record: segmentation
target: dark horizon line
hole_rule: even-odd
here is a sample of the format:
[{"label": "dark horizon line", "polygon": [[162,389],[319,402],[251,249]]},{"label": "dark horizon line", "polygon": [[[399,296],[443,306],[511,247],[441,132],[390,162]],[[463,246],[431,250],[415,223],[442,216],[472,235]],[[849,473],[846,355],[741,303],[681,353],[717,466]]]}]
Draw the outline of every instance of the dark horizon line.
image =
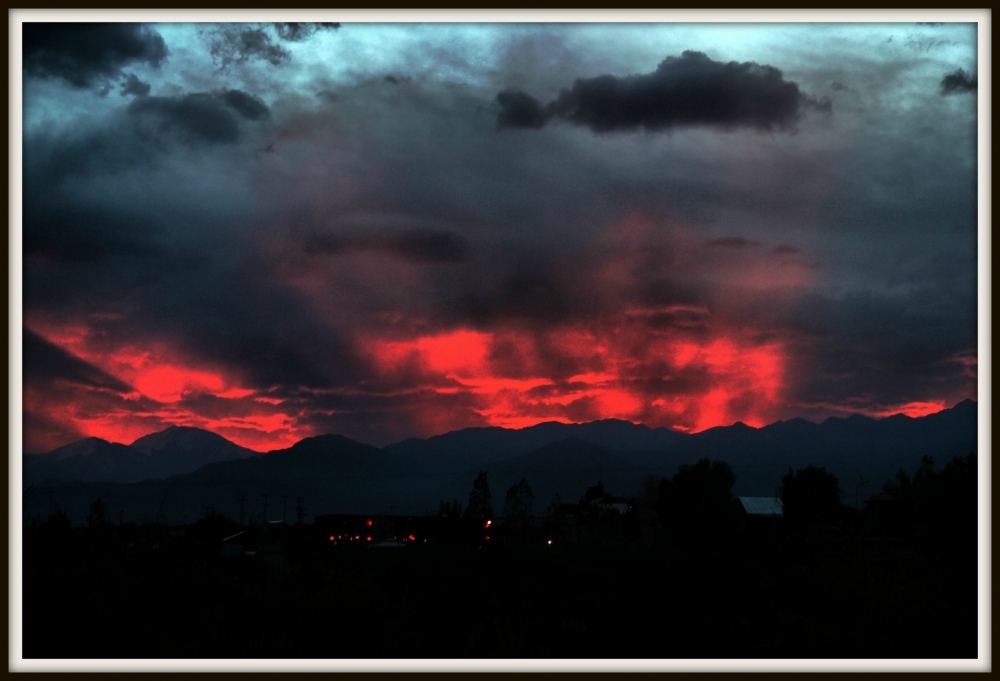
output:
[{"label": "dark horizon line", "polygon": [[[924,418],[950,410],[965,402],[971,402],[978,405],[978,400],[966,398],[950,406],[923,416],[913,417],[901,412],[880,417],[875,417],[855,412],[845,416],[830,416],[820,422],[812,421],[804,417],[794,417],[785,421],[779,420],[760,427],[751,426],[741,421],[736,421],[728,425],[713,426],[700,431],[688,432],[664,426],[653,426],[619,418],[598,419],[586,422],[545,421],[521,428],[508,428],[500,426],[472,426],[423,437],[407,437],[381,447],[337,433],[323,433],[302,438],[289,447],[262,451],[239,445],[223,435],[208,429],[195,426],[184,426],[172,424],[161,430],[151,432],[137,438],[131,443],[114,442],[94,436],[88,436],[44,452],[26,455],[39,456],[88,439],[102,440],[111,444],[118,444],[129,447],[142,438],[164,432],[173,428],[190,428],[207,432],[222,438],[234,446],[261,454],[288,450],[307,440],[331,436],[341,437],[382,450],[393,445],[410,440],[429,440],[433,438],[467,430],[496,428],[501,430],[520,431],[548,424],[573,425],[587,425],[600,422],[617,421],[645,427],[655,430],[663,429],[685,436],[698,434],[719,428],[728,428],[739,425],[756,430],[760,430],[781,423],[802,420],[815,425],[819,425],[833,419],[849,419],[858,416],[878,421],[901,416],[912,419]],[[22,447],[22,455],[26,454]]]}]

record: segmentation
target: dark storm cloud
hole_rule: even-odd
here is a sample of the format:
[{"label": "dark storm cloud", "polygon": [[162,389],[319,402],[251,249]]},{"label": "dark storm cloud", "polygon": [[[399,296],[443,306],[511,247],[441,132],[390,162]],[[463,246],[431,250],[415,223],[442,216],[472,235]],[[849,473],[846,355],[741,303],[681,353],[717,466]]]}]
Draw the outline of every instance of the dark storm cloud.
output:
[{"label": "dark storm cloud", "polygon": [[318,23],[298,22],[286,22],[284,23],[275,23],[274,26],[279,38],[291,42],[301,42],[311,37],[316,33],[323,30],[335,30],[340,28],[340,22],[322,22]]},{"label": "dark storm cloud", "polygon": [[457,263],[465,261],[468,256],[468,245],[465,239],[456,233],[450,232],[423,230],[412,230],[395,234],[313,234],[306,239],[305,251],[311,255],[324,254],[336,254],[365,251],[377,251],[386,252],[416,262],[428,262]]},{"label": "dark storm cloud", "polygon": [[231,144],[239,142],[241,135],[239,118],[256,121],[268,118],[269,110],[262,100],[239,90],[223,90],[215,93],[196,93],[171,97],[143,97],[135,99],[126,110],[134,117],[146,117],[157,120],[162,127],[179,129],[201,142]]},{"label": "dark storm cloud", "polygon": [[123,394],[133,392],[133,388],[125,383],[49,342],[29,329],[23,328],[23,365],[25,380],[37,383],[51,383],[57,381],[64,381],[93,388],[104,389]]},{"label": "dark storm cloud", "polygon": [[801,357],[802,363],[792,368],[796,372],[795,397],[806,400],[829,399],[832,403],[844,397],[876,396],[887,405],[923,400],[927,396],[961,395],[976,383],[948,364],[957,355],[970,352],[975,355],[977,333],[975,299],[957,291],[938,290],[906,295],[889,295],[869,292],[833,297],[810,292],[782,313],[781,324],[791,331],[792,344],[801,343],[807,350]]},{"label": "dark storm cloud", "polygon": [[153,218],[137,214],[129,214],[102,207],[58,203],[46,205],[45,197],[32,195],[26,198],[23,219],[24,230],[23,247],[25,256],[40,256],[59,261],[72,262],[99,261],[118,254],[145,256],[163,253],[159,242],[162,237],[162,226]]},{"label": "dark storm cloud", "polygon": [[776,68],[751,62],[716,62],[701,52],[685,51],[681,56],[665,58],[653,73],[620,77],[608,75],[576,80],[571,88],[562,90],[555,100],[544,106],[536,99],[519,91],[503,91],[496,97],[501,109],[497,122],[499,127],[517,127],[540,128],[554,117],[601,132],[642,128],[655,131],[687,126],[747,127],[764,131],[792,129],[801,117],[804,107],[830,111],[830,100],[818,101],[803,94],[796,83],[784,80],[782,72]]},{"label": "dark storm cloud", "polygon": [[91,23],[24,23],[23,28],[23,52],[25,72],[30,76],[41,78],[57,77],[78,88],[83,88],[99,82],[120,77],[124,66],[138,62],[146,63],[156,67],[168,56],[168,49],[162,37],[155,30],[140,24],[117,23],[113,24]]},{"label": "dark storm cloud", "polygon": [[955,71],[944,76],[940,83],[940,90],[943,95],[957,94],[976,91],[978,86],[977,78],[971,75],[963,69],[960,68]]},{"label": "dark storm cloud", "polygon": [[523,92],[517,91],[506,91],[498,94],[496,99],[502,109],[497,120],[497,127],[502,128],[528,128],[539,129],[545,126],[551,116],[539,100]]},{"label": "dark storm cloud", "polygon": [[438,302],[445,318],[460,323],[500,327],[508,323],[531,326],[562,323],[586,318],[605,304],[600,295],[579,295],[581,289],[590,292],[592,285],[584,263],[552,260],[535,255],[522,261],[505,262],[487,280],[469,280],[444,293]]},{"label": "dark storm cloud", "polygon": [[711,247],[747,248],[755,248],[760,246],[760,243],[756,241],[746,239],[742,237],[722,237],[707,242],[707,245]]},{"label": "dark storm cloud", "polygon": [[121,86],[120,94],[123,96],[145,96],[149,94],[151,87],[149,83],[141,81],[135,74],[129,72],[126,76],[124,81]]},{"label": "dark storm cloud", "polygon": [[785,244],[780,244],[770,251],[775,254],[797,254],[801,252],[801,250],[795,247]]},{"label": "dark storm cloud", "polygon": [[226,70],[235,65],[243,65],[252,59],[265,61],[277,67],[288,61],[291,56],[287,49],[273,42],[269,34],[261,28],[256,28],[238,25],[222,26],[211,33],[210,53],[219,66],[220,70]]},{"label": "dark storm cloud", "polygon": [[239,90],[224,90],[219,96],[222,101],[246,119],[255,121],[269,118],[269,110],[263,101],[259,98]]}]

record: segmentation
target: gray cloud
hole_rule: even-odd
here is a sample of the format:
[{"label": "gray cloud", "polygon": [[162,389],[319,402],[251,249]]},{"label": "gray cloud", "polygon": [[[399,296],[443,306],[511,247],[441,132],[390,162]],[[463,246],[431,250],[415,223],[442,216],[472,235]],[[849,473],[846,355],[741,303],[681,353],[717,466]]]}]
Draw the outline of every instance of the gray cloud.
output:
[{"label": "gray cloud", "polygon": [[286,63],[290,58],[290,52],[279,44],[274,43],[269,34],[262,29],[239,25],[227,25],[212,31],[210,49],[212,57],[223,71],[230,69],[233,65],[242,65],[254,60],[261,60],[276,66]]},{"label": "gray cloud", "polygon": [[598,132],[643,128],[656,131],[688,126],[747,127],[764,131],[792,129],[801,117],[803,107],[830,111],[830,100],[818,101],[803,94],[796,83],[784,80],[782,72],[774,67],[750,62],[717,62],[700,52],[686,51],[679,57],[666,57],[653,73],[620,77],[608,75],[576,80],[571,88],[562,90],[556,99],[543,107],[537,99],[517,91],[503,91],[496,97],[501,109],[497,122],[499,127],[518,127],[541,128],[554,117]]},{"label": "gray cloud", "polygon": [[801,250],[797,248],[787,244],[780,244],[771,250],[772,253],[777,254],[796,254],[801,253]]},{"label": "gray cloud", "polygon": [[149,83],[141,81],[135,74],[129,72],[126,76],[121,86],[120,94],[123,96],[145,96],[149,94],[151,87]]},{"label": "gray cloud", "polygon": [[760,242],[746,239],[742,237],[721,237],[707,242],[707,246],[714,247],[743,248],[754,248],[760,246]]},{"label": "gray cloud", "polygon": [[465,239],[456,233],[425,230],[411,230],[399,233],[312,234],[306,241],[306,252],[313,255],[320,254],[336,254],[365,251],[382,251],[416,262],[462,262],[467,259],[469,248]]},{"label": "gray cloud", "polygon": [[498,94],[496,99],[501,108],[497,121],[497,128],[527,128],[540,129],[547,124],[552,114],[542,105],[540,101],[523,92],[517,91],[506,91]]},{"label": "gray cloud", "polygon": [[239,118],[255,121],[267,118],[269,110],[262,100],[239,90],[224,90],[216,93],[196,93],[171,97],[144,97],[135,99],[128,107],[128,113],[133,116],[153,118],[166,128],[176,128],[201,142],[231,144],[239,141],[241,135]]},{"label": "gray cloud", "polygon": [[28,76],[40,78],[58,77],[78,89],[122,76],[122,67],[135,63],[146,63],[157,68],[168,55],[168,49],[162,37],[153,29],[140,24],[117,23],[113,24],[93,23],[72,24],[62,23],[24,23],[23,28],[23,47],[24,69]]},{"label": "gray cloud", "polygon": [[274,26],[279,38],[291,42],[300,42],[308,39],[318,32],[326,30],[336,30],[340,28],[340,22],[322,22],[318,23],[298,22],[287,22],[285,23],[275,23]]},{"label": "gray cloud", "polygon": [[947,74],[943,77],[940,83],[940,90],[943,95],[957,94],[976,91],[978,85],[976,77],[971,75],[963,69],[960,68],[955,71]]}]

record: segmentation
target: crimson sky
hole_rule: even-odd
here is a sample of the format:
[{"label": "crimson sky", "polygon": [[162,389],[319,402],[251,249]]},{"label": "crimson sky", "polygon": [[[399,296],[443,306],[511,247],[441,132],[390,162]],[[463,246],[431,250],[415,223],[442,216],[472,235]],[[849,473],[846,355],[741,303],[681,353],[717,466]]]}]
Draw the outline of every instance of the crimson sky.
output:
[{"label": "crimson sky", "polygon": [[927,414],[976,395],[976,46],[974,25],[872,25],[716,26],[641,25],[26,25],[23,36],[24,450],[38,453],[89,435],[126,443],[171,424],[204,427],[258,451],[287,446],[304,437],[333,431],[376,445],[465,427],[618,418],[692,432],[740,421],[755,426],[798,416]]}]

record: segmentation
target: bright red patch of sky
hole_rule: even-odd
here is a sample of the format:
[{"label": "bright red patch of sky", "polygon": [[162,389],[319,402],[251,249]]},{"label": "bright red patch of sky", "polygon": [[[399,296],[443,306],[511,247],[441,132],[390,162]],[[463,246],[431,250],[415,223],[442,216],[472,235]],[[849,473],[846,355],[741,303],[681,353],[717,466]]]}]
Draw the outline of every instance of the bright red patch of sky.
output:
[{"label": "bright red patch of sky", "polygon": [[[739,421],[758,428],[778,419],[786,387],[784,347],[777,342],[758,342],[741,334],[720,332],[701,340],[649,333],[632,315],[619,327],[602,331],[567,329],[540,334],[463,329],[402,339],[359,339],[359,347],[365,348],[388,395],[422,390],[431,397],[408,403],[424,437],[457,427],[486,424],[517,429],[547,421],[576,422],[613,418],[695,432]],[[186,425],[212,430],[243,446],[263,451],[286,447],[317,432],[299,419],[309,413],[308,405],[290,405],[280,399],[247,388],[215,367],[195,366],[165,347],[138,348],[124,345],[106,353],[93,350],[84,327],[34,328],[35,332],[136,389],[109,407],[88,407],[86,396],[70,404],[45,403],[45,396],[25,389],[25,408],[43,409],[50,418],[68,421],[83,434],[126,443],[170,425]],[[946,408],[944,401],[923,401],[879,409],[830,406],[831,410],[867,413],[878,417],[901,413],[917,418]],[[462,398],[467,411],[444,414],[433,396]],[[200,410],[186,399],[211,395],[224,409]],[[518,361],[512,365],[509,359],[512,347]]]},{"label": "bright red patch of sky", "polygon": [[[44,396],[26,391],[25,407],[41,408],[49,419],[67,421],[87,436],[99,437],[110,441],[127,443],[172,425],[199,427],[219,434],[242,446],[262,451],[290,446],[313,432],[298,429],[295,416],[282,408],[283,401],[256,395],[254,390],[243,387],[217,369],[195,366],[163,346],[141,348],[125,345],[108,352],[97,351],[89,341],[87,328],[81,326],[51,327],[36,324],[33,329],[48,340],[134,388],[134,392],[124,395],[119,403],[108,409],[107,391],[82,387],[75,402],[67,404],[45,404]],[[198,413],[182,403],[184,399],[200,395],[214,396],[225,401],[224,413],[208,414]],[[87,397],[100,398],[104,408],[96,408]]]},{"label": "bright red patch of sky", "polygon": [[[752,426],[766,425],[771,414],[779,407],[784,384],[782,347],[774,343],[753,345],[726,336],[703,343],[667,338],[639,343],[638,330],[623,327],[605,335],[576,330],[547,334],[547,347],[558,348],[565,359],[581,371],[563,378],[546,367],[536,337],[506,333],[502,336],[466,330],[395,341],[373,339],[367,344],[376,364],[387,378],[400,371],[419,372],[439,394],[474,393],[474,410],[492,426],[523,427],[553,420],[566,422],[614,418],[694,432],[740,420]],[[645,378],[663,368],[697,377],[698,383],[681,392],[664,395],[651,391]],[[505,376],[501,362],[491,360],[491,348],[512,341],[521,353],[522,367],[536,371],[531,376]],[[672,376],[661,376],[668,384]]]}]

